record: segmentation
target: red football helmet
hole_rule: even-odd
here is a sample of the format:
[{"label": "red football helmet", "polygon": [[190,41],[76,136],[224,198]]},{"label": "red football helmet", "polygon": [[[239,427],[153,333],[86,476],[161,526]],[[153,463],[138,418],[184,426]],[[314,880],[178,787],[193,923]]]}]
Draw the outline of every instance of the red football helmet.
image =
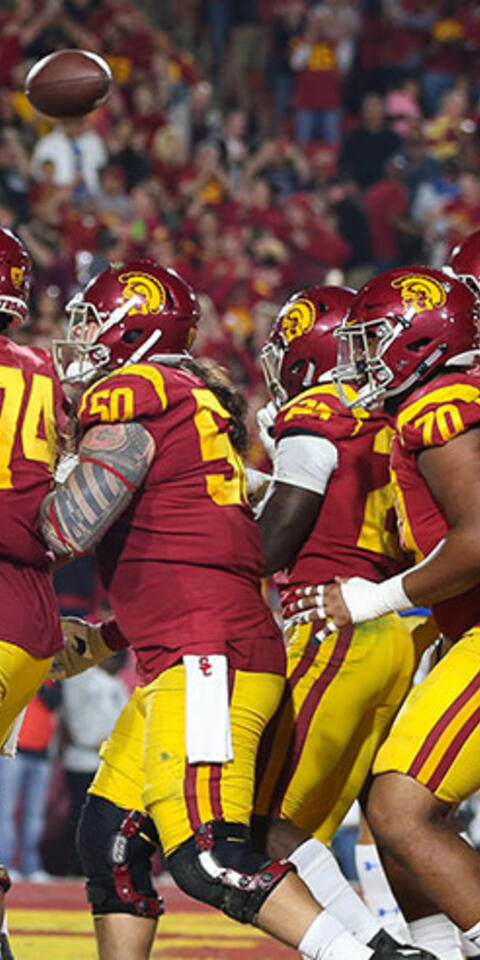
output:
[{"label": "red football helmet", "polygon": [[109,266],[91,281],[83,292],[76,295],[66,307],[69,318],[66,340],[53,340],[53,353],[57,372],[62,380],[89,382],[100,372],[112,371],[124,365],[155,357],[172,359],[186,354],[193,342],[200,313],[198,302],[192,289],[174,270],[162,267],[152,259],[139,259]]},{"label": "red football helmet", "polygon": [[411,390],[424,381],[439,367],[471,363],[477,343],[476,303],[472,292],[460,281],[437,270],[423,267],[410,267],[388,271],[366,283],[353,300],[348,315],[335,335],[339,342],[338,363],[332,378],[339,383],[352,382],[360,385],[355,405],[369,406]]},{"label": "red football helmet", "polygon": [[480,230],[476,230],[464,239],[453,251],[450,257],[448,265],[455,275],[471,289],[478,301],[480,301]]},{"label": "red football helmet", "polygon": [[27,321],[29,315],[28,300],[31,283],[31,261],[28,253],[22,242],[8,229],[0,228],[0,314],[7,317],[9,326],[19,326]]},{"label": "red football helmet", "polygon": [[280,406],[289,399],[316,383],[336,365],[337,345],[333,332],[344,318],[354,297],[354,291],[344,287],[324,286],[319,285],[302,290],[290,297],[278,314],[268,339],[261,352],[260,357],[266,382],[276,404]]}]

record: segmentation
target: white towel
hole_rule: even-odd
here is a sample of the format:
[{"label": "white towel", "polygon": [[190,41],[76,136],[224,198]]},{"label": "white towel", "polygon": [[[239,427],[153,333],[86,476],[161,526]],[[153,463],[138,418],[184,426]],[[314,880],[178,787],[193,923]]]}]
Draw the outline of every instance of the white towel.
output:
[{"label": "white towel", "polygon": [[9,757],[15,757],[17,750],[17,743],[27,708],[25,707],[18,716],[17,716],[9,730],[7,736],[0,749],[0,754]]},{"label": "white towel", "polygon": [[228,689],[228,666],[226,657],[222,655],[211,655],[205,656],[185,655],[183,659],[186,675],[186,750],[188,762],[192,764],[204,762],[211,763],[224,763],[233,759],[233,750],[231,734]]}]

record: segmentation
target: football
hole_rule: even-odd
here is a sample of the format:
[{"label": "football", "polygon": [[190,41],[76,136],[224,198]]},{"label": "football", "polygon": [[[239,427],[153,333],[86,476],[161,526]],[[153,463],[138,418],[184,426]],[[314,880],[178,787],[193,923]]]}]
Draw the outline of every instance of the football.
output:
[{"label": "football", "polygon": [[89,113],[106,100],[109,94],[112,81],[112,76],[109,66],[103,58],[92,52],[74,49],[67,49],[50,54],[38,61],[30,70],[25,80],[25,92],[30,101],[37,110],[50,117],[59,118],[71,118],[83,116]]}]

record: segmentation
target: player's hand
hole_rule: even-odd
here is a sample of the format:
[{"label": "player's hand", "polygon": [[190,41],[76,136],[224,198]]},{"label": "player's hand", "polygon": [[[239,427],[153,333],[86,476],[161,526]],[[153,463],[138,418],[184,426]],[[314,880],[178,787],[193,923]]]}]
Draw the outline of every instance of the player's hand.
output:
[{"label": "player's hand", "polygon": [[335,582],[296,589],[293,598],[291,594],[288,602],[283,609],[283,614],[288,625],[303,624],[316,621],[325,621],[327,633],[352,623],[350,613],[343,598],[341,587],[342,582],[347,582],[342,578],[336,578]]},{"label": "player's hand", "polygon": [[275,442],[273,436],[273,429],[277,413],[277,408],[273,401],[269,401],[266,405],[258,410],[256,414],[260,441],[268,457],[273,461],[275,446]]},{"label": "player's hand", "polygon": [[272,476],[254,468],[246,467],[247,489],[247,497],[251,508],[254,509],[262,501],[268,490],[272,480]]},{"label": "player's hand", "polygon": [[330,583],[325,586],[324,597],[324,604],[327,617],[332,619],[335,625],[339,629],[352,623],[350,612],[345,602],[341,587],[342,582],[347,582],[343,579],[337,577],[334,582]]},{"label": "player's hand", "polygon": [[112,651],[103,640],[101,628],[102,624],[92,624],[75,617],[65,617],[60,620],[64,639],[64,648],[54,655],[49,673],[50,679],[55,681],[75,676],[81,673],[112,655]]}]

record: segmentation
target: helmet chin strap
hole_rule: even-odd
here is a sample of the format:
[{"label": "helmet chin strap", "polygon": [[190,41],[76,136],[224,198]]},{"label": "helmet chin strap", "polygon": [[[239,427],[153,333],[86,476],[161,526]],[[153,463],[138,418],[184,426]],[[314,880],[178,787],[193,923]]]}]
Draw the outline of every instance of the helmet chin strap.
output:
[{"label": "helmet chin strap", "polygon": [[440,344],[426,359],[422,361],[412,373],[402,384],[395,388],[386,390],[385,397],[392,397],[405,392],[417,383],[420,377],[423,377],[436,363],[443,355],[447,348],[447,344]]}]

